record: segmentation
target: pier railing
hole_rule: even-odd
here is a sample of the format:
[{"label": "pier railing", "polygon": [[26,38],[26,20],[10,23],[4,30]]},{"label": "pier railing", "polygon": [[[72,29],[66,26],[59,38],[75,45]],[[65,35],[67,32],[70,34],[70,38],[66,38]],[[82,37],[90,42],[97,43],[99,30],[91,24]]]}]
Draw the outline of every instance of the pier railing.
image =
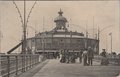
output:
[{"label": "pier railing", "polygon": [[42,57],[39,55],[33,54],[35,55],[31,54],[21,54],[17,55],[0,55],[0,76],[3,77],[15,77],[24,72],[30,69],[36,65],[37,64],[41,62],[42,61]]}]

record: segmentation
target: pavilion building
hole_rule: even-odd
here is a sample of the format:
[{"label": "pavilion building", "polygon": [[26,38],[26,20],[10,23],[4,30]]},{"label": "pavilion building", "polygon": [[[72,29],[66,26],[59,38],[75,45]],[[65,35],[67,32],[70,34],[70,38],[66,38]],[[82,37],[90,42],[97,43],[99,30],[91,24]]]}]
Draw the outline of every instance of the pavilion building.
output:
[{"label": "pavilion building", "polygon": [[81,32],[80,34],[80,32],[76,32],[70,31],[67,29],[66,24],[68,22],[66,18],[63,16],[63,12],[61,10],[58,12],[59,16],[54,19],[55,24],[56,22],[56,27],[53,29],[49,31],[42,32],[35,35],[35,37],[29,38],[27,40],[27,47],[28,47],[35,53],[50,53],[59,52],[61,50],[66,50],[78,52],[85,49],[86,48],[90,47],[89,46],[93,49],[96,54],[100,53],[99,52],[98,47],[99,49],[99,40],[94,38],[90,38],[86,36]]}]

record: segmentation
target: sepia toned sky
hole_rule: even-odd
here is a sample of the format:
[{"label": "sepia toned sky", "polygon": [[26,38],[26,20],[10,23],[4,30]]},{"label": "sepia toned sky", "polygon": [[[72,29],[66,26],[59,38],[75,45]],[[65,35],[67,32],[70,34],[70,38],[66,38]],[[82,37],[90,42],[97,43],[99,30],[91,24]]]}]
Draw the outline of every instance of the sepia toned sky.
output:
[{"label": "sepia toned sky", "polygon": [[[89,33],[89,37],[93,37],[93,24],[94,26],[94,32],[96,35],[98,27],[100,28],[100,50],[104,48],[108,49],[108,52],[110,52],[111,45],[111,39],[109,35],[109,33],[113,32],[112,33],[113,38],[112,43],[113,41],[113,51],[120,53],[120,31],[119,33],[120,25],[119,18],[120,18],[119,14],[119,10],[120,2],[116,0],[117,1],[112,0],[114,1],[37,1],[37,2],[33,9],[29,19],[27,30],[28,30],[28,34],[27,37],[31,37],[35,35],[35,29],[37,32],[42,32],[43,30],[43,17],[44,19],[44,27],[45,31],[47,31],[51,30],[55,27],[54,18],[58,16],[58,12],[61,8],[64,13],[63,12],[63,16],[67,18],[68,22],[70,25],[68,28],[69,30],[81,32],[85,33],[86,25]],[[4,36],[0,39],[2,40],[1,45],[2,51],[0,52],[6,52],[19,43],[22,38],[22,26],[20,17],[16,8],[12,1],[1,1],[0,4],[0,21],[2,36]],[[26,1],[26,17],[27,17],[30,10],[35,1]],[[18,6],[23,18],[23,1],[16,1],[17,6]],[[15,52],[20,52],[18,51],[17,51]],[[75,24],[73,25],[70,24]]]}]

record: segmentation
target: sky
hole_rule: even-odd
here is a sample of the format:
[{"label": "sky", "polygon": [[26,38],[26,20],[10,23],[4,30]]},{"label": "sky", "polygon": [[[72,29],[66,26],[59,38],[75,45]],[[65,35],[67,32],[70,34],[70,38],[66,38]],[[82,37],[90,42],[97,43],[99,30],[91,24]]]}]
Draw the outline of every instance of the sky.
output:
[{"label": "sky", "polygon": [[[54,18],[56,18],[58,16],[58,12],[61,8],[63,12],[63,16],[67,18],[68,22],[71,25],[67,28],[70,30],[84,33],[87,25],[87,28],[89,33],[89,37],[93,37],[93,27],[94,29],[94,33],[97,33],[98,26],[100,29],[100,51],[104,48],[108,50],[109,53],[111,50],[111,38],[109,34],[110,33],[112,33],[112,43],[113,47],[112,47],[114,52],[120,53],[120,23],[119,6],[120,8],[119,0],[113,1],[109,0],[111,1],[37,1],[30,15],[29,21],[27,24],[27,37],[31,37],[35,35],[35,29],[37,32],[42,32],[43,30],[43,23],[44,25],[44,30],[47,31],[51,30],[55,27]],[[22,34],[23,30],[21,21],[20,16],[12,1],[0,1],[0,23],[2,36],[1,39],[1,50],[0,52],[6,52],[16,45],[21,41],[23,33]],[[28,15],[30,11],[30,10],[33,5],[35,1],[26,1],[26,19]],[[23,19],[23,1],[16,1],[16,3],[21,13]],[[19,52],[17,49],[16,52]]]}]

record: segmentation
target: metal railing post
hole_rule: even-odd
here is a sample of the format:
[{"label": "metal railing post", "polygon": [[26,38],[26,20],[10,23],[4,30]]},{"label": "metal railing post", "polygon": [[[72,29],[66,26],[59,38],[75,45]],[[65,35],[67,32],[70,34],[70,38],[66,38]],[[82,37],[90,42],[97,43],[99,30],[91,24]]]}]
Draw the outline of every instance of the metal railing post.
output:
[{"label": "metal railing post", "polygon": [[26,70],[26,55],[24,53],[24,73]]},{"label": "metal railing post", "polygon": [[33,59],[34,59],[33,55],[31,55],[31,69],[33,66]]},{"label": "metal railing post", "polygon": [[24,69],[26,72],[26,55],[24,55]]},{"label": "metal railing post", "polygon": [[34,55],[34,66],[36,63],[36,55]]},{"label": "metal railing post", "polygon": [[28,70],[28,55],[26,55],[26,70]]},{"label": "metal railing post", "polygon": [[30,69],[32,66],[31,67],[32,64],[32,58],[30,54]]},{"label": "metal railing post", "polygon": [[2,67],[1,62],[2,58],[1,57],[1,53],[0,55],[0,77],[2,77],[1,73],[2,71]]},{"label": "metal railing post", "polygon": [[37,64],[37,54],[35,57],[35,64]]},{"label": "metal railing post", "polygon": [[10,56],[8,54],[7,59],[7,77],[10,77]]},{"label": "metal railing post", "polygon": [[28,70],[30,67],[29,68],[30,65],[30,58],[28,54]]},{"label": "metal railing post", "polygon": [[16,75],[18,75],[18,56],[15,56],[16,64]]},{"label": "metal railing post", "polygon": [[34,63],[35,65],[36,63],[36,56],[35,54]]},{"label": "metal railing post", "polygon": [[25,72],[25,55],[23,55],[21,56],[22,60],[22,72]]},{"label": "metal railing post", "polygon": [[39,56],[37,56],[38,57],[37,60],[37,64],[39,61]]},{"label": "metal railing post", "polygon": [[35,56],[33,54],[33,67],[35,63]]}]

